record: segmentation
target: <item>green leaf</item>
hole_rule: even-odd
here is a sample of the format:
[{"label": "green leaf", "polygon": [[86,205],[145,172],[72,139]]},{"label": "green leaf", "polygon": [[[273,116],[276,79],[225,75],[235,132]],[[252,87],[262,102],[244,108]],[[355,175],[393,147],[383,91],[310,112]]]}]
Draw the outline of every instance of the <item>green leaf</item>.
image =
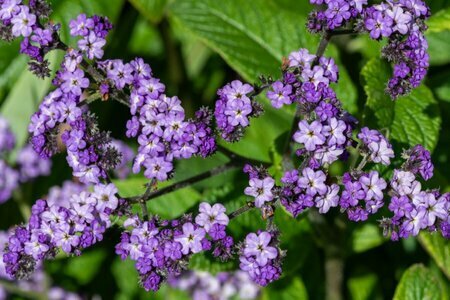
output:
[{"label": "green leaf", "polygon": [[138,272],[137,272],[133,261],[129,259],[123,261],[118,258],[116,258],[111,266],[111,271],[115,279],[116,285],[118,286],[120,293],[118,298],[128,299],[132,299],[136,294],[140,288],[138,284]]},{"label": "green leaf", "polygon": [[156,23],[160,21],[164,14],[166,5],[167,5],[168,0],[129,0],[132,5],[145,17],[152,22]]},{"label": "green leaf", "polygon": [[447,8],[442,10],[441,10],[435,14],[432,15],[427,22],[428,28],[427,32],[441,32],[446,30],[450,30],[450,7]]},{"label": "green leaf", "polygon": [[100,250],[95,250],[89,251],[80,256],[71,258],[69,259],[67,264],[64,269],[65,274],[74,278],[78,281],[81,285],[89,283],[95,276],[98,272],[102,263],[106,256],[106,252],[102,249]]},{"label": "green leaf", "polygon": [[388,130],[390,138],[400,143],[412,146],[417,144],[421,144],[431,151],[435,148],[438,140],[441,121],[440,112],[432,93],[426,86],[422,85],[418,88],[414,89],[409,95],[401,97],[394,101],[385,93],[384,88],[389,78],[390,74],[389,66],[384,62],[379,59],[374,58],[367,63],[362,70],[362,74],[365,80],[364,89],[367,95],[367,106],[371,111],[365,113],[365,120],[370,119],[373,113],[376,118],[378,127]]},{"label": "green leaf", "polygon": [[[307,48],[311,51],[315,51],[319,40],[319,36],[308,34],[304,26],[306,19],[305,14],[299,14],[283,8],[276,1],[268,0],[243,1],[237,0],[218,1],[214,0],[197,1],[193,0],[178,0],[169,6],[169,12],[176,23],[192,32],[211,48],[222,56],[226,62],[248,81],[253,82],[261,75],[271,75],[275,78],[280,77],[280,69],[283,56],[287,57],[289,53],[302,47]],[[356,90],[345,69],[341,67],[341,82],[336,88],[338,96],[343,102],[346,109],[353,113],[356,108]],[[332,45],[327,53],[331,53],[337,59],[336,50]]]},{"label": "green leaf", "polygon": [[446,276],[450,279],[450,242],[442,237],[440,234],[436,233],[432,234],[433,233],[422,232],[419,236],[419,241],[424,248],[435,261],[436,263]]},{"label": "green leaf", "polygon": [[436,300],[441,299],[441,291],[439,286],[439,282],[432,272],[421,264],[417,264],[412,266],[404,272],[399,284],[396,289],[393,300]]},{"label": "green leaf", "polygon": [[283,288],[278,289],[272,285],[270,288],[263,289],[263,293],[261,298],[264,300],[274,299],[281,300],[308,300],[308,294],[305,285],[300,277],[294,277],[290,283],[286,286],[282,284]]},{"label": "green leaf", "polygon": [[352,233],[351,242],[352,240],[352,250],[357,253],[361,253],[376,247],[384,243],[386,239],[382,235],[380,229],[377,225],[367,223],[363,225],[356,228]]},{"label": "green leaf", "polygon": [[426,33],[426,38],[429,45],[428,52],[430,56],[430,66],[442,65],[446,64],[450,62],[450,31],[445,30],[447,31]]},{"label": "green leaf", "polygon": [[347,284],[352,300],[369,300],[372,295],[377,283],[378,279],[375,273],[369,273],[367,274],[351,277],[348,279]]}]

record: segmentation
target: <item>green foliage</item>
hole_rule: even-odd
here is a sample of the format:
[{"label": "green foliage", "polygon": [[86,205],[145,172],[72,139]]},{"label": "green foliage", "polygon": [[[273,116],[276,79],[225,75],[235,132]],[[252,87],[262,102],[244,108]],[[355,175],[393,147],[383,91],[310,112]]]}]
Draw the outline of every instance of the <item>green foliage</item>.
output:
[{"label": "green foliage", "polygon": [[[270,75],[275,78],[279,78],[282,58],[287,57],[289,53],[303,47],[314,53],[318,43],[318,36],[309,35],[304,26],[306,19],[303,15],[293,13],[274,1],[270,0],[247,1],[231,0],[224,2],[212,0],[203,1],[189,0],[175,1],[170,8],[171,15],[175,21],[195,34],[207,45],[222,56],[227,63],[249,82],[255,82],[260,75]],[[344,68],[341,66],[341,79],[336,91],[341,100],[350,112],[355,112],[356,90]],[[335,48],[331,49],[327,54],[336,54]]]},{"label": "green foliage", "polygon": [[422,85],[418,88],[413,90],[409,95],[401,97],[394,101],[380,88],[386,85],[390,73],[388,65],[379,59],[373,58],[363,67],[362,74],[365,81],[364,89],[367,95],[367,99],[366,106],[371,110],[365,111],[365,121],[370,120],[373,113],[376,118],[376,123],[377,127],[387,130],[390,138],[399,143],[409,146],[413,146],[417,144],[422,144],[428,149],[432,151],[435,147],[438,140],[441,121],[440,113],[432,93],[426,86]]},{"label": "green foliage", "polygon": [[352,250],[357,253],[360,253],[371,249],[380,245],[385,242],[386,239],[381,234],[379,226],[369,223],[365,223],[367,224],[362,224],[355,229],[352,233],[351,242],[352,240]]},{"label": "green foliage", "polygon": [[78,283],[82,285],[88,283],[97,275],[100,270],[102,263],[106,256],[106,249],[97,249],[99,250],[88,251],[82,255],[77,257],[71,258],[68,261],[66,267],[64,268],[65,274],[77,280]]},{"label": "green foliage", "polygon": [[[47,92],[51,84],[51,78],[40,79],[25,69],[20,73],[21,75],[12,87],[1,108],[1,113],[8,121],[16,137],[17,143],[17,148],[22,147],[26,142],[28,135],[28,124],[31,116],[37,109],[40,102]],[[52,52],[49,59],[53,68],[56,66],[56,62],[58,59],[58,53]]]},{"label": "green foliage", "polygon": [[412,266],[406,270],[401,279],[399,284],[396,289],[395,294],[393,300],[421,300],[425,299],[434,300],[442,299],[441,296],[442,295],[437,278],[434,275],[431,271],[422,265],[418,264]]},{"label": "green foliage", "polygon": [[376,286],[378,281],[376,274],[372,273],[360,274],[362,275],[353,276],[348,279],[347,284],[351,297],[351,299],[356,300],[367,300],[372,299],[374,292]]},{"label": "green foliage", "polygon": [[285,300],[305,300],[309,299],[305,285],[300,277],[294,277],[291,281],[284,284],[282,288],[278,289],[277,288],[271,289],[265,289],[262,295],[261,299],[264,300],[276,299]]},{"label": "green foliage", "polygon": [[144,16],[149,20],[152,22],[156,23],[160,21],[163,16],[168,0],[130,0],[130,1],[135,8]]},{"label": "green foliage", "polygon": [[430,233],[422,232],[419,237],[419,241],[425,249],[435,261],[436,263],[450,281],[450,242],[442,237],[439,233],[430,234]]}]

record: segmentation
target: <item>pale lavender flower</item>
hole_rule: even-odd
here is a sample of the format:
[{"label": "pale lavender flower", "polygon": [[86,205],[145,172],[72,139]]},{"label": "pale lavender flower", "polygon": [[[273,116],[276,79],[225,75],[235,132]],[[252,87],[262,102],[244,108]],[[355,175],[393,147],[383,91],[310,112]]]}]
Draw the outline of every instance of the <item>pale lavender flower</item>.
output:
[{"label": "pale lavender flower", "polygon": [[182,245],[182,253],[186,255],[190,252],[195,253],[202,251],[202,244],[201,242],[205,236],[206,232],[203,228],[197,228],[191,223],[185,223],[182,227],[182,234],[178,236],[175,236],[174,240]]},{"label": "pale lavender flower", "polygon": [[276,248],[269,245],[272,237],[271,237],[270,233],[266,232],[262,232],[259,234],[251,233],[246,236],[244,247],[244,255],[249,256],[255,256],[257,262],[259,266],[265,266],[268,262],[268,260],[272,260],[278,256],[278,252]]},{"label": "pale lavender flower", "polygon": [[294,134],[293,139],[298,143],[304,144],[306,151],[314,151],[318,145],[321,145],[325,143],[325,138],[322,133],[323,128],[321,123],[316,120],[310,124],[305,120],[301,120],[298,125],[300,130]]},{"label": "pale lavender flower", "polygon": [[203,227],[208,233],[213,224],[220,224],[225,226],[229,224],[229,219],[226,213],[225,207],[221,204],[217,203],[212,206],[208,203],[204,202],[199,205],[199,211],[200,213],[196,216],[195,220],[196,224]]},{"label": "pale lavender flower", "polygon": [[254,178],[250,179],[249,184],[250,186],[245,189],[244,192],[247,195],[255,197],[255,207],[261,207],[266,202],[272,201],[273,197],[272,188],[274,187],[275,183],[274,179],[270,177],[267,177],[263,179]]}]

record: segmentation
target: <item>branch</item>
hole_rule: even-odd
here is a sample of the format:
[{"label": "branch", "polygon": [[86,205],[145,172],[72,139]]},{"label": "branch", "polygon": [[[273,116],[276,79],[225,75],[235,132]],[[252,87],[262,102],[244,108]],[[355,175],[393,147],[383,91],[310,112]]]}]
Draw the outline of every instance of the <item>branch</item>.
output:
[{"label": "branch", "polygon": [[156,191],[147,193],[148,190],[142,195],[126,198],[125,199],[133,203],[139,203],[143,201],[146,202],[158,197],[175,191],[186,187],[203,180],[208,178],[225,172],[238,166],[237,162],[230,161],[230,162],[197,175],[186,179],[171,185]]},{"label": "branch", "polygon": [[254,201],[248,201],[245,205],[232,212],[229,214],[228,215],[229,219],[231,220],[239,216],[240,215],[245,213],[249,211],[255,207]]}]

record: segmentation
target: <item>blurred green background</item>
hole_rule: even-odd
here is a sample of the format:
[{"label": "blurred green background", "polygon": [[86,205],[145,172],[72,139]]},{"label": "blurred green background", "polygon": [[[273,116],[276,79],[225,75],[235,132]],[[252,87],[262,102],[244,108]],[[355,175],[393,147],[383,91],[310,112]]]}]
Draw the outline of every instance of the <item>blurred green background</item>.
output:
[{"label": "blurred green background", "polygon": [[[312,9],[307,0],[171,0],[53,0],[53,21],[62,23],[62,40],[74,45],[67,32],[68,21],[81,13],[107,15],[115,26],[109,37],[105,57],[129,60],[139,55],[152,66],[154,75],[166,83],[168,95],[179,95],[189,116],[202,105],[213,106],[218,88],[237,77],[254,83],[260,74],[279,76],[282,57],[303,46],[314,53],[320,37],[310,35],[305,29],[306,16]],[[335,58],[340,66],[340,82],[335,88],[346,109],[361,120],[361,124],[388,130],[398,153],[406,146],[422,142],[432,152],[436,167],[434,179],[426,187],[450,191],[450,1],[444,0],[427,1],[432,11],[428,34],[431,67],[425,84],[410,95],[393,102],[384,95],[382,88],[389,76],[389,66],[379,59],[382,44],[371,40],[366,36],[344,36],[334,38],[326,54]],[[332,214],[327,219],[338,234],[332,243],[339,246],[339,255],[344,262],[344,299],[391,299],[404,270],[417,262],[427,266],[426,275],[432,277],[431,288],[439,291],[429,299],[450,299],[450,244],[437,236],[424,235],[398,242],[388,242],[382,236],[376,218],[364,224],[341,224],[339,218]],[[114,253],[114,246],[119,241],[120,231],[115,227],[105,236],[105,240],[76,258],[62,258],[46,263],[46,270],[56,285],[87,295],[99,295],[104,299],[184,299],[187,295],[164,286],[159,293],[147,293],[139,288],[135,269],[131,261],[122,262]],[[264,299],[324,299],[324,261],[328,245],[319,240],[314,227],[304,217],[295,220],[280,210],[275,221],[283,233],[281,246],[288,250],[283,278],[262,291]],[[29,118],[50,87],[50,80],[39,80],[27,71],[26,58],[18,53],[19,45],[17,41],[10,44],[0,43],[0,113],[10,121],[20,145],[26,142]],[[233,171],[153,201],[148,208],[166,218],[179,216],[185,211],[196,210],[199,201],[222,202],[231,210],[240,206],[246,201],[242,192],[249,180],[239,172]],[[277,111],[267,106],[267,100],[261,97],[267,112],[253,124],[240,143],[227,147],[243,155],[273,163],[272,171],[279,177],[281,171],[278,144],[285,139],[293,116],[292,109]],[[22,198],[29,203],[46,193],[51,186],[60,184],[72,176],[62,154],[54,158],[52,175],[22,187]],[[93,103],[92,110],[98,113],[102,127],[111,131],[114,138],[125,139],[125,123],[129,116],[117,102]],[[205,161],[193,159],[179,163],[173,181],[181,180],[223,163],[227,158],[217,155]],[[242,238],[248,232],[264,226],[256,212],[239,217],[230,226],[235,239]],[[5,230],[14,224],[22,222],[16,201],[11,201],[0,206],[0,229]],[[198,255],[193,258],[191,268],[213,272],[236,269],[235,263],[220,264],[213,262],[209,257]],[[144,178],[137,176],[117,184],[123,196],[135,195],[142,191]],[[62,52],[51,55],[54,66],[61,60]],[[336,163],[332,170],[337,173],[342,170],[342,165]]]}]

